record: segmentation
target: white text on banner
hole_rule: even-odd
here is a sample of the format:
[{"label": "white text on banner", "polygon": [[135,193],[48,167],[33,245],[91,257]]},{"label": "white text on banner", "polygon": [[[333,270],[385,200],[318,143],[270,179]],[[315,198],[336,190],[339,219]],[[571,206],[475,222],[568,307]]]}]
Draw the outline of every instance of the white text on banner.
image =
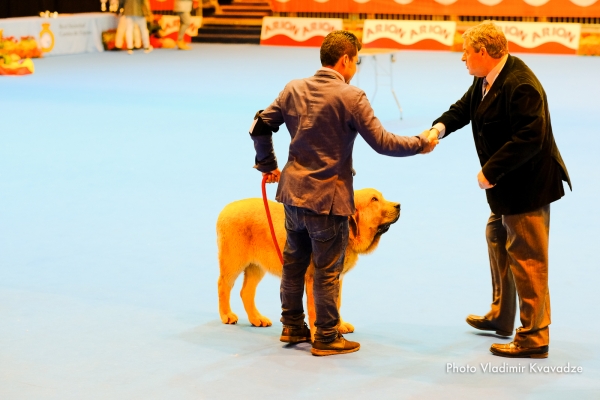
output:
[{"label": "white text on banner", "polygon": [[343,29],[343,19],[305,18],[263,17],[261,36],[261,45],[277,45],[298,46],[319,47],[326,35],[335,30],[339,30]]},{"label": "white text on banner", "polygon": [[451,21],[379,20],[365,20],[363,31],[363,44],[365,48],[384,48],[407,49],[450,50],[453,44],[456,30],[456,22]]},{"label": "white text on banner", "polygon": [[536,53],[577,54],[581,31],[581,25],[569,23],[551,23],[529,22],[515,22],[493,21],[502,28],[509,43],[509,52]]}]

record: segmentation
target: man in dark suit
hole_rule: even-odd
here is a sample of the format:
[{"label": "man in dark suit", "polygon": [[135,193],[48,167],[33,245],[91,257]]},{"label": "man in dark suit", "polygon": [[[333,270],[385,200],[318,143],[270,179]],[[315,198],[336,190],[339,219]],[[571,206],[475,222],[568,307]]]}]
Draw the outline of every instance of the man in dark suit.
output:
[{"label": "man in dark suit", "polygon": [[508,54],[508,45],[502,30],[491,21],[486,21],[464,32],[463,60],[474,79],[468,91],[439,118],[434,121],[432,131],[441,138],[471,123],[476,148],[482,168],[477,177],[480,188],[485,189],[491,211],[486,230],[493,285],[493,300],[490,311],[483,317],[473,315],[467,316],[467,323],[480,330],[493,331],[502,336],[512,336],[516,310],[516,293],[519,298],[521,327],[517,329],[513,342],[506,344],[493,344],[489,350],[497,356],[544,358],[548,357],[550,313],[550,301],[548,287],[548,250],[550,203],[564,196],[563,181],[570,183],[568,173],[553,137],[547,100],[543,87],[534,74],[521,59]]}]

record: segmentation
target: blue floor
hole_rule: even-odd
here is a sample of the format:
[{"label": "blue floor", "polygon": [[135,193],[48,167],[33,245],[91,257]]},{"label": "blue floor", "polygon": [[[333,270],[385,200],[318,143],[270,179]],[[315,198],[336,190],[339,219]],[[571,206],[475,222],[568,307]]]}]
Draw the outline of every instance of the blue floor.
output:
[{"label": "blue floor", "polygon": [[[159,49],[150,54],[105,53],[37,59],[33,77],[0,77],[0,399],[30,399],[414,398],[419,399],[453,398],[600,399],[600,372],[597,245],[600,129],[598,105],[600,58],[538,55],[521,55],[544,84],[549,99],[556,139],[573,180],[574,191],[552,205],[550,282],[552,314],[550,358],[541,361],[511,360],[491,356],[488,346],[506,339],[479,333],[465,324],[465,315],[486,313],[492,296],[484,231],[489,209],[475,179],[479,168],[469,127],[450,136],[432,154],[399,160],[378,155],[359,138],[355,149],[355,188],[375,187],[391,200],[402,202],[402,217],[383,238],[377,252],[363,258],[345,280],[342,315],[357,328],[348,338],[362,342],[360,352],[338,357],[312,358],[308,344],[287,348],[280,341],[278,279],[267,276],[257,289],[257,307],[275,323],[271,328],[254,328],[249,324],[238,295],[241,281],[232,293],[232,308],[240,317],[239,325],[221,325],[218,313],[215,221],[221,208],[233,200],[260,196],[260,174],[252,169],[254,152],[247,132],[256,110],[266,107],[290,79],[312,75],[319,66],[318,49],[196,44],[190,53]],[[381,86],[372,105],[388,130],[403,135],[418,134],[465,92],[471,80],[458,53],[400,52],[393,67],[396,91],[405,113],[401,122],[389,89]],[[375,90],[372,59],[366,59],[358,81],[370,97]],[[532,373],[529,369],[536,361],[538,366],[582,366],[579,374]],[[480,363],[523,365],[525,373],[482,373]],[[275,135],[277,155],[284,161],[289,138],[284,130]],[[477,366],[477,373],[447,373],[447,364]],[[386,67],[388,59],[381,55],[379,62]]]}]

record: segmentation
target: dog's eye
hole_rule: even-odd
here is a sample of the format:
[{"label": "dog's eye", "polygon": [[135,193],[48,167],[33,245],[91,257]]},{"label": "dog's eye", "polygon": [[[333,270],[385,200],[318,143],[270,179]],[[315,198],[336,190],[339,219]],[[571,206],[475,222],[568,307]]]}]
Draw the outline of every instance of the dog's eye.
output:
[{"label": "dog's eye", "polygon": [[375,202],[379,201],[377,197],[372,197],[371,201],[374,202]]}]

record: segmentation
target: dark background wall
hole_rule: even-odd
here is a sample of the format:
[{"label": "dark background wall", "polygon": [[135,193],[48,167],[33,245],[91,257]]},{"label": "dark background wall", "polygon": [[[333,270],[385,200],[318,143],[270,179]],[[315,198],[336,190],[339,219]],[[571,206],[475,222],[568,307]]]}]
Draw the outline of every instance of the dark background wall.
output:
[{"label": "dark background wall", "polygon": [[101,4],[100,0],[0,0],[0,18],[27,16],[39,15],[39,12],[48,10],[52,12],[56,11],[60,13],[100,12]]}]

